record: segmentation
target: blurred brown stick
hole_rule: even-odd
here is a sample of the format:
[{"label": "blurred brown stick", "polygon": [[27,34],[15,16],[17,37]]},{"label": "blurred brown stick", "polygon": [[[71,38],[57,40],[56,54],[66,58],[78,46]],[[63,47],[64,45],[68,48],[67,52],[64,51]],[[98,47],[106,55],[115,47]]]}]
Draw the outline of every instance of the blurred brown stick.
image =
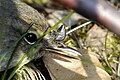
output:
[{"label": "blurred brown stick", "polygon": [[120,37],[120,14],[115,7],[106,2],[107,1],[101,0],[52,0],[54,1],[62,4],[63,5],[73,9],[80,14],[89,19],[97,22],[101,24],[107,28],[111,31],[115,33]]}]

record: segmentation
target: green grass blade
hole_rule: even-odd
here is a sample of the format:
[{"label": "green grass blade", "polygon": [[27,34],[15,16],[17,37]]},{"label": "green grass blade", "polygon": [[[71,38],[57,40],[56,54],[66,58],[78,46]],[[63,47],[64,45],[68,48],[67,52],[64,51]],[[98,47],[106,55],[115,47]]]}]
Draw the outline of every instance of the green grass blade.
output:
[{"label": "green grass blade", "polygon": [[118,64],[117,75],[118,76],[120,77],[120,61]]},{"label": "green grass blade", "polygon": [[30,26],[26,31],[18,40],[15,44],[16,45],[11,55],[9,60],[5,69],[5,72],[3,73],[2,80],[5,80],[6,74],[10,64],[15,53],[19,45],[23,38],[27,33],[29,29],[30,29],[33,24],[30,25]]},{"label": "green grass blade", "polygon": [[40,40],[41,42],[45,35],[46,35],[51,32],[51,30],[55,29],[56,27],[57,29],[58,24],[62,23],[64,21],[70,17],[74,12],[75,11],[71,11],[69,14],[60,20],[53,26],[50,28],[45,32],[44,32],[43,36],[39,39],[38,39],[36,43],[30,47],[30,48],[23,56],[17,64],[11,73],[11,74],[8,79],[9,80],[13,77],[16,71],[19,67],[22,62],[33,49],[39,42],[40,44]]},{"label": "green grass blade", "polygon": [[0,59],[0,64],[4,58],[6,55],[7,54],[5,54],[1,56]]},{"label": "green grass blade", "polygon": [[79,25],[81,26],[76,27],[73,29],[72,29],[66,33],[66,35],[70,34],[70,33],[75,31],[78,30],[78,29],[83,27],[89,24],[91,24],[91,21],[87,21],[89,22],[84,22],[86,23]]},{"label": "green grass blade", "polygon": [[44,33],[44,35],[48,34],[51,30],[55,29],[58,25],[59,24],[69,18],[74,12],[75,11],[71,11],[69,14],[60,20],[53,26],[51,28],[50,27],[48,31]]}]

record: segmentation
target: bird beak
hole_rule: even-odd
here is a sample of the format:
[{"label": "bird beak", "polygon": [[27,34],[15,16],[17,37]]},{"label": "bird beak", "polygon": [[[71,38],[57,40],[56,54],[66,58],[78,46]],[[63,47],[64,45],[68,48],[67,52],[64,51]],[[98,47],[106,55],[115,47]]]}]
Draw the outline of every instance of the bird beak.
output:
[{"label": "bird beak", "polygon": [[53,47],[51,48],[47,48],[46,50],[53,53],[67,57],[73,58],[76,59],[80,59],[80,58],[82,55],[82,53],[72,48],[68,47]]},{"label": "bird beak", "polygon": [[[52,47],[54,46],[50,47],[48,47],[44,50],[54,53],[55,53],[59,55],[60,55],[73,58],[77,59],[81,59],[80,58],[82,55],[80,52],[72,48],[68,47],[66,47],[63,43],[59,43],[60,45],[57,47]],[[61,25],[57,31],[57,33],[55,39],[58,43],[58,40],[59,42],[64,40],[65,36],[66,36],[66,32],[65,27],[64,25]]]}]

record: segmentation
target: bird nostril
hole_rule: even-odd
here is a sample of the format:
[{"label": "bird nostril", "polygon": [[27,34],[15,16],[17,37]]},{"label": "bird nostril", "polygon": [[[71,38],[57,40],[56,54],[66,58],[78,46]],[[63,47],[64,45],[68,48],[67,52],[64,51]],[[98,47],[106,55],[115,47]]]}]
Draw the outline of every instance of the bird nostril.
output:
[{"label": "bird nostril", "polygon": [[66,36],[66,32],[64,24],[63,26],[62,24],[58,30],[57,29],[58,35],[56,36],[56,40],[59,41],[65,40],[64,39]]}]

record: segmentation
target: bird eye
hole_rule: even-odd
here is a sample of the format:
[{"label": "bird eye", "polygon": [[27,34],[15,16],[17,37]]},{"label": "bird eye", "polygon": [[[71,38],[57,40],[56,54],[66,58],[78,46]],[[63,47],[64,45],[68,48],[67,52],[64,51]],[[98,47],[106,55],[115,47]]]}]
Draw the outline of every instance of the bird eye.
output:
[{"label": "bird eye", "polygon": [[33,44],[37,41],[37,37],[36,34],[32,33],[27,33],[24,38],[27,43],[29,44]]}]

